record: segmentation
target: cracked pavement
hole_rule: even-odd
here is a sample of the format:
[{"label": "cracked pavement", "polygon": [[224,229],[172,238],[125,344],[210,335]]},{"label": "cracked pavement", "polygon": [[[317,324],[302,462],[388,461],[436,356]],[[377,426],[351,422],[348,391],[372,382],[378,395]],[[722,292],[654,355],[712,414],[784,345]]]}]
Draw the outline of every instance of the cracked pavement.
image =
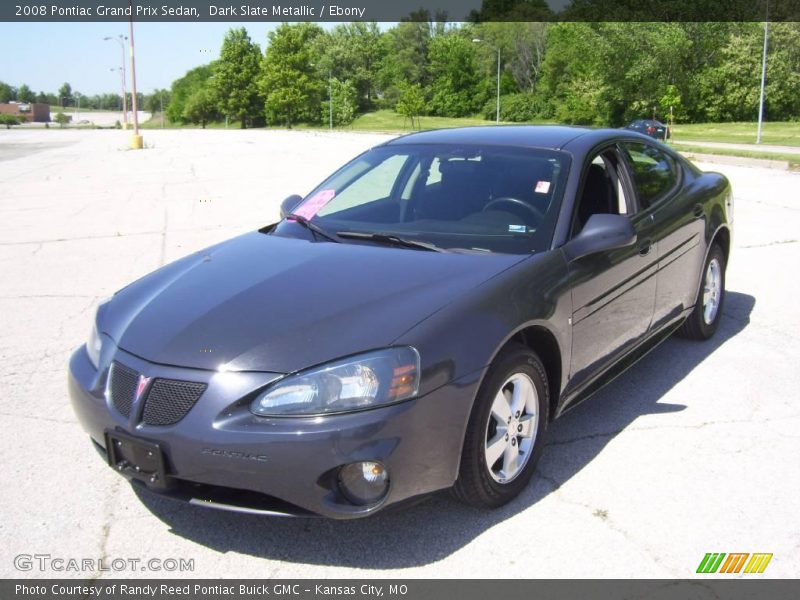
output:
[{"label": "cracked pavement", "polygon": [[144,130],[146,150],[128,152],[126,131],[0,130],[0,147],[23,149],[0,153],[0,359],[0,474],[4,483],[0,501],[0,576],[172,576],[180,574],[129,571],[85,573],[19,573],[12,559],[22,553],[68,558],[194,558],[194,577],[692,577],[705,552],[773,552],[765,577],[796,577],[800,570],[800,519],[796,518],[800,488],[800,408],[797,401],[800,318],[798,173],[707,164],[700,167],[724,172],[732,181],[736,200],[734,243],[727,279],[728,295],[719,335],[705,345],[672,338],[591,399],[553,424],[535,481],[514,503],[490,513],[461,506],[442,494],[407,509],[356,522],[263,518],[187,506],[135,491],[101,461],[73,416],[65,390],[68,355],[87,338],[94,303],[137,277],[185,254],[274,221],[280,201],[291,193],[305,193],[341,163],[389,135],[286,131]]}]

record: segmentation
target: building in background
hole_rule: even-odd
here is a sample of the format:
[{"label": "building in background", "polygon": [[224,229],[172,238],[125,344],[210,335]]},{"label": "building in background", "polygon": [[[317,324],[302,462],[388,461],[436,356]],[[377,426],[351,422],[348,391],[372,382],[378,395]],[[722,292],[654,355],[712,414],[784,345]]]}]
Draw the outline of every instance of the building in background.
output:
[{"label": "building in background", "polygon": [[45,103],[21,103],[13,102],[11,103],[0,103],[0,114],[9,114],[17,117],[20,121],[27,122],[50,122],[50,105]]}]

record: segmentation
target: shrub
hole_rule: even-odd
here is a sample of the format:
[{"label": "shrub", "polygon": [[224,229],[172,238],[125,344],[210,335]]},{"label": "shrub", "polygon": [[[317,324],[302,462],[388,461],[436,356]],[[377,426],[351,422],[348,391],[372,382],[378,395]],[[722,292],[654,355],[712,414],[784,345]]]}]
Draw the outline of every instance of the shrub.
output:
[{"label": "shrub", "polygon": [[411,85],[403,82],[400,87],[400,93],[398,101],[395,108],[396,112],[411,120],[412,128],[415,127],[415,120],[418,127],[418,121],[424,110],[425,106],[425,99],[420,84]]},{"label": "shrub", "polygon": [[14,125],[18,125],[20,122],[18,118],[13,115],[7,114],[0,114],[0,125],[5,125],[8,130]]},{"label": "shrub", "polygon": [[58,112],[55,116],[55,120],[60,126],[62,128],[68,123],[72,120],[72,117],[63,113],[64,112]]},{"label": "shrub", "polygon": [[[500,107],[500,120],[512,122],[525,122],[534,120],[543,116],[543,108],[541,100],[534,93],[515,93],[501,96]],[[486,102],[482,111],[483,117],[488,120],[493,120],[496,115],[496,98],[492,98],[491,100]]]}]

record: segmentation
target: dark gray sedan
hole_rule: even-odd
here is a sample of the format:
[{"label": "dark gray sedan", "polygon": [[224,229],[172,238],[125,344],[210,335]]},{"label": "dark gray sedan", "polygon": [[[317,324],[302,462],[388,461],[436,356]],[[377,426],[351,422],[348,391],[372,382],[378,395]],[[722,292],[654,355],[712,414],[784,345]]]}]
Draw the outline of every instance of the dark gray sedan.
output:
[{"label": "dark gray sedan", "polygon": [[645,134],[654,139],[665,141],[671,137],[671,132],[669,126],[655,120],[647,119],[640,119],[632,122],[626,126],[626,129]]},{"label": "dark gray sedan", "polygon": [[257,513],[357,518],[447,487],[463,502],[495,508],[514,498],[532,478],[549,423],[609,381],[675,331],[701,341],[713,335],[721,319],[731,232],[732,194],[725,177],[702,172],[668,148],[643,135],[620,130],[517,126],[455,129],[418,133],[377,146],[343,166],[304,199],[294,195],[282,203],[282,221],[181,259],[125,287],[98,307],[92,337],[71,356],[68,385],[74,409],[97,449],[117,472],[151,491],[207,506]]}]

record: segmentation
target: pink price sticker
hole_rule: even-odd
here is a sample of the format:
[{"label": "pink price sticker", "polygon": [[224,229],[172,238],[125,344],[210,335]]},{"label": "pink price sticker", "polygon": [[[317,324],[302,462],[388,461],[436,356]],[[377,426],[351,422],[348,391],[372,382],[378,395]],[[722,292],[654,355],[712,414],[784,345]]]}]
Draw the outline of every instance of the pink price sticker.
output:
[{"label": "pink price sticker", "polygon": [[537,181],[535,188],[535,193],[548,194],[550,186],[550,181]]},{"label": "pink price sticker", "polygon": [[336,192],[332,189],[323,189],[318,192],[304,201],[294,212],[296,214],[307,219],[311,219],[328,203],[334,198]]}]

